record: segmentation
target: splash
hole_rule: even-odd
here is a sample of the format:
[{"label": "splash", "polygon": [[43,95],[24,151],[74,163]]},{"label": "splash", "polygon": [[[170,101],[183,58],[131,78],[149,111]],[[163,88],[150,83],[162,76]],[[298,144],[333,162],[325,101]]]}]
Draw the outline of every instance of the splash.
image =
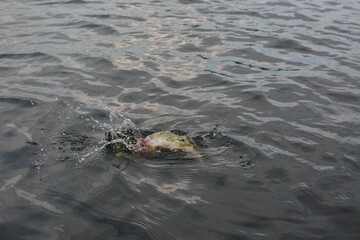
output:
[{"label": "splash", "polygon": [[[135,143],[134,139],[140,138],[140,130],[136,126],[131,120],[102,102],[101,100],[91,99],[90,105],[93,109],[96,108],[108,112],[108,118],[109,122],[104,121],[95,119],[93,116],[89,116],[86,114],[82,114],[82,120],[93,126],[93,128],[99,130],[105,134],[106,139],[99,141],[100,146],[97,147],[91,151],[83,155],[79,160],[80,163],[85,161],[90,156],[110,146],[118,145],[122,145],[124,149],[132,149]],[[76,112],[80,112],[78,108]],[[131,135],[128,133],[131,132]]]}]

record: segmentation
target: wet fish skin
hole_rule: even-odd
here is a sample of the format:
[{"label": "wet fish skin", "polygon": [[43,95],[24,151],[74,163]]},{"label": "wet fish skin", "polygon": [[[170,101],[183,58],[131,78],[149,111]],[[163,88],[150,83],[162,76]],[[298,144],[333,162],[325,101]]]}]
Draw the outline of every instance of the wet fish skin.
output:
[{"label": "wet fish skin", "polygon": [[201,156],[195,143],[185,136],[184,135],[180,136],[170,131],[159,131],[161,132],[156,132],[149,135],[144,138],[139,140],[136,146],[134,151],[137,153],[142,153],[149,154],[153,153],[158,149],[164,149],[174,151],[180,151],[188,153],[192,155],[201,161],[202,156]]}]

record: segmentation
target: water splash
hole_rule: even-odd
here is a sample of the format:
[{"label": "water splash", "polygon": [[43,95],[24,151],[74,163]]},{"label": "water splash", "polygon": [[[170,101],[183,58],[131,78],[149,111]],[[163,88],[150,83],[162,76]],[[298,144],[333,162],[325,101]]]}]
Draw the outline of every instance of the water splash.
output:
[{"label": "water splash", "polygon": [[86,158],[102,150],[111,145],[119,143],[126,145],[130,150],[132,147],[132,145],[128,145],[128,144],[125,140],[121,139],[115,139],[108,142],[102,141],[100,146],[89,152],[84,155],[79,159],[79,163],[83,162],[87,159]]},{"label": "water splash", "polygon": [[[108,118],[109,122],[104,121],[95,119],[94,116],[89,116],[86,114],[84,114],[80,117],[87,122],[91,122],[90,125],[92,125],[93,129],[97,129],[106,135],[107,140],[103,139],[98,142],[99,146],[89,152],[85,154],[79,159],[79,163],[83,162],[90,156],[110,146],[118,144],[122,144],[127,149],[133,149],[134,144],[131,140],[129,135],[127,134],[129,130],[133,133],[132,137],[136,139],[140,137],[140,130],[136,126],[131,120],[102,102],[102,101],[96,99],[92,99],[90,103],[91,108],[95,109],[94,108],[107,111]],[[77,111],[79,112],[79,108]]]}]

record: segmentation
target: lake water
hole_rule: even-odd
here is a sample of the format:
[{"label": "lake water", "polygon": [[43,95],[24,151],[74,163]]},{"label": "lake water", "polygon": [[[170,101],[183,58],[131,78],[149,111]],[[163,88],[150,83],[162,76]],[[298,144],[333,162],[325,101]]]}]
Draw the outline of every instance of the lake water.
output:
[{"label": "lake water", "polygon": [[[320,0],[291,1],[172,0],[168,1],[104,0],[93,1],[81,0],[2,0],[0,7],[0,239],[228,239],[360,239],[360,0],[350,0],[341,2]],[[143,131],[179,130],[196,140],[203,156],[203,162],[175,155],[150,158],[133,155],[118,156],[104,147],[106,132],[124,124]]]}]

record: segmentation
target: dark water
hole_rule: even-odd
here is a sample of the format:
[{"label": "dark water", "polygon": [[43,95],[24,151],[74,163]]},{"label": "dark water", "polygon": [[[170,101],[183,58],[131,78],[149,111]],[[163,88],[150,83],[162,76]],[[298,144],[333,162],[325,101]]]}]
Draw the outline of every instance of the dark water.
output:
[{"label": "dark water", "polygon": [[[5,0],[0,5],[0,239],[285,239],[360,239],[360,1],[206,1],[175,0],[167,1]],[[117,156],[103,148],[105,132],[119,125],[133,123],[139,129],[180,130],[187,132],[189,137],[201,140],[200,149],[205,156],[203,162],[178,158],[146,159],[135,156]]]}]

